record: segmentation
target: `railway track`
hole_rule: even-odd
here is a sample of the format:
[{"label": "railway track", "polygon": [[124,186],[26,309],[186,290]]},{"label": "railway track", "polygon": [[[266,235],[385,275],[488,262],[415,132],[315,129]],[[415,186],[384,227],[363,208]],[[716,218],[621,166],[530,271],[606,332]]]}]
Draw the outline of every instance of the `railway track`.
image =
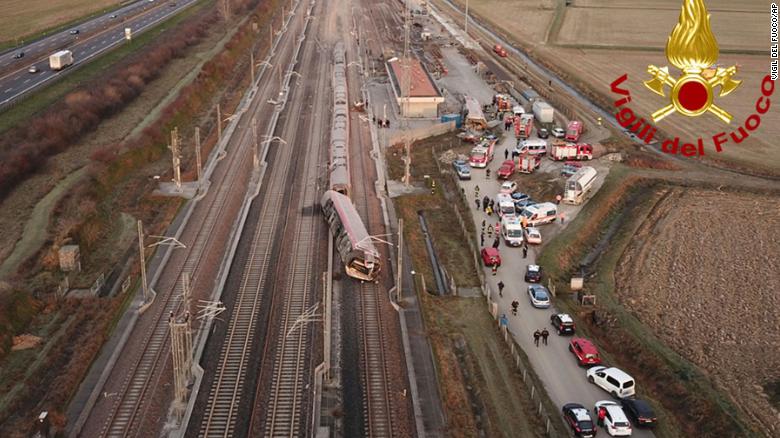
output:
[{"label": "railway track", "polygon": [[[227,336],[221,349],[216,378],[212,383],[199,433],[199,437],[226,437],[244,434],[236,429],[239,403],[244,395],[246,379],[254,344],[260,306],[264,304],[267,276],[285,262],[290,267],[288,285],[285,291],[282,315],[284,329],[279,332],[281,346],[277,351],[277,365],[271,388],[271,400],[266,411],[274,414],[273,421],[267,422],[268,436],[296,436],[300,434],[300,416],[304,388],[308,380],[302,371],[309,356],[307,329],[302,329],[286,337],[287,330],[305,310],[311,300],[312,254],[317,245],[313,217],[304,217],[292,225],[286,221],[282,228],[293,225],[295,232],[294,250],[283,259],[273,252],[284,209],[280,208],[290,199],[289,188],[295,186],[292,182],[293,148],[298,143],[294,132],[285,136],[286,145],[278,148],[267,183],[260,217],[254,229],[248,260],[244,266],[232,317],[229,322]],[[313,205],[315,187],[308,183],[304,191],[303,204]],[[316,159],[306,159],[308,163],[316,169]],[[286,120],[287,125],[296,121]],[[272,299],[271,306],[276,307]]]}]

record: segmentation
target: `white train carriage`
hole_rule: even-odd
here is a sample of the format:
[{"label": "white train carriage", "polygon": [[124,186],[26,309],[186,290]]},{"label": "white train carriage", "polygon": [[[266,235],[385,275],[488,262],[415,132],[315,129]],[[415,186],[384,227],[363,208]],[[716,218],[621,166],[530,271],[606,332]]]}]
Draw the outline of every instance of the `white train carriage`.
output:
[{"label": "white train carriage", "polygon": [[333,108],[330,143],[329,148],[329,188],[344,195],[349,195],[351,186],[348,151],[349,137],[349,119],[348,96],[346,73],[346,59],[343,43],[337,43],[334,49],[334,60],[332,84],[333,90]]},{"label": "white train carriage", "polygon": [[348,276],[367,281],[373,281],[378,277],[381,267],[380,256],[351,200],[346,196],[331,190],[324,192],[321,202],[321,206],[324,217],[334,238],[335,245]]}]

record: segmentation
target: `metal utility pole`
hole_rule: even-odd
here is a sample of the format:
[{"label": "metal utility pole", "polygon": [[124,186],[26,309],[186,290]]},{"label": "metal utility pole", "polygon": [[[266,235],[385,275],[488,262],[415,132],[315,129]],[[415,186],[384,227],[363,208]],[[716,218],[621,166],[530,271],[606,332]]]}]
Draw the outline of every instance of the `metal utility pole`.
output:
[{"label": "metal utility pole", "polygon": [[252,120],[253,144],[253,164],[255,170],[259,169],[259,147],[258,142],[257,125],[257,121],[255,116]]},{"label": "metal utility pole", "polygon": [[182,297],[183,311],[178,317],[171,311],[169,318],[169,325],[171,333],[171,348],[174,379],[175,402],[177,418],[181,419],[187,400],[187,386],[192,377],[192,359],[193,355],[192,340],[192,334],[189,308],[190,286],[190,277],[188,272],[184,272],[182,276]]},{"label": "metal utility pole", "polygon": [[254,86],[255,82],[255,66],[253,49],[250,48],[250,64],[251,82]]},{"label": "metal utility pole", "polygon": [[221,110],[221,106],[218,102],[217,105],[217,109],[216,107],[217,113],[217,125],[218,137],[218,141],[221,140],[222,132],[222,123]]},{"label": "metal utility pole", "polygon": [[199,127],[195,127],[195,148],[196,164],[197,178],[198,182],[200,182],[202,175],[201,149],[200,134]]},{"label": "metal utility pole", "polygon": [[410,12],[409,1],[405,1],[404,32],[404,37],[403,74],[404,78],[402,90],[403,108],[402,115],[405,143],[405,160],[404,183],[407,188],[411,185],[411,178],[410,171],[412,158],[411,155],[411,139],[409,135],[409,127],[408,123],[411,86],[411,74],[410,76],[411,60],[409,51],[410,37]]},{"label": "metal utility pole", "polygon": [[466,35],[467,37],[468,35],[468,18],[469,4],[469,0],[466,0],[464,23],[464,31]]},{"label": "metal utility pole", "polygon": [[144,303],[148,302],[149,295],[145,262],[145,253],[144,238],[142,221],[138,219],[137,224],[138,234],[139,252],[139,256],[141,275],[141,279],[143,295]]},{"label": "metal utility pole", "polygon": [[176,126],[171,133],[171,143],[170,147],[172,154],[172,164],[174,176],[173,177],[173,182],[175,183],[177,191],[181,191],[182,182],[181,179],[181,172],[180,165],[181,161],[180,146],[180,139],[178,133],[178,129]]},{"label": "metal utility pole", "polygon": [[403,298],[402,290],[403,290],[402,286],[403,260],[403,219],[399,217],[398,224],[398,236],[397,259],[397,267],[396,290],[396,301],[399,305]]}]

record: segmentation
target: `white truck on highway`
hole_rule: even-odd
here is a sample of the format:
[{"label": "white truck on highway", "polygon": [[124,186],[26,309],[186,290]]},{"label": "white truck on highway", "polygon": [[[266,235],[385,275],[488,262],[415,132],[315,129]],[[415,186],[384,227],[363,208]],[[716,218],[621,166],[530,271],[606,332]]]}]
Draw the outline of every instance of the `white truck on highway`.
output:
[{"label": "white truck on highway", "polygon": [[585,198],[592,188],[596,178],[597,172],[593,167],[583,166],[566,181],[563,199],[564,202],[577,205],[582,203]]},{"label": "white truck on highway", "polygon": [[553,123],[554,119],[554,111],[553,107],[546,102],[542,101],[535,101],[532,106],[533,113],[537,120],[539,122],[543,124]]},{"label": "white truck on highway", "polygon": [[72,52],[68,50],[62,50],[50,55],[49,60],[50,68],[55,71],[59,71],[68,66],[73,64],[73,59]]}]

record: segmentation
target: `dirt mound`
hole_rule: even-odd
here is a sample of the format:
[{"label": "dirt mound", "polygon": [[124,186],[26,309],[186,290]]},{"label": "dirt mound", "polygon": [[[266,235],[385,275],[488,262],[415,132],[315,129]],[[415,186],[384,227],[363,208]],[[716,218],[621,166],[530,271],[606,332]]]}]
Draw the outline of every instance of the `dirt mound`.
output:
[{"label": "dirt mound", "polygon": [[780,379],[780,299],[777,293],[780,288],[780,239],[777,234],[780,224],[780,198],[762,195],[698,190],[673,189],[658,205],[641,227],[623,256],[616,274],[616,285],[623,304],[654,330],[658,337],[707,373],[761,430],[773,437],[780,433],[777,423],[780,413],[773,407],[763,389]]}]

